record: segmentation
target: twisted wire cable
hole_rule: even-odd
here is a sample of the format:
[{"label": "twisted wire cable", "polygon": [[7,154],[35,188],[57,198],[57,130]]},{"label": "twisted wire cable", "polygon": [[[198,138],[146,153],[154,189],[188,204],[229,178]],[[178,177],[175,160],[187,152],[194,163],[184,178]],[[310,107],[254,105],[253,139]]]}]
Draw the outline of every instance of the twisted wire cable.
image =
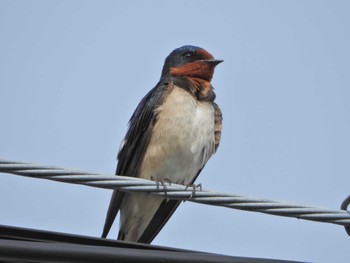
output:
[{"label": "twisted wire cable", "polygon": [[[0,158],[0,172],[43,179],[47,179],[61,182],[79,184],[100,188],[113,189],[129,192],[141,192],[172,199],[183,200],[210,205],[221,206],[235,209],[258,212],[269,214],[314,221],[324,222],[342,225],[349,229],[350,225],[350,213],[345,210],[334,210],[326,208],[311,206],[307,206],[285,202],[278,201],[217,192],[201,189],[194,189],[181,185],[162,182],[163,183],[138,178],[103,174],[86,172],[77,170],[63,168],[16,161]],[[343,204],[342,208],[348,206]]]}]

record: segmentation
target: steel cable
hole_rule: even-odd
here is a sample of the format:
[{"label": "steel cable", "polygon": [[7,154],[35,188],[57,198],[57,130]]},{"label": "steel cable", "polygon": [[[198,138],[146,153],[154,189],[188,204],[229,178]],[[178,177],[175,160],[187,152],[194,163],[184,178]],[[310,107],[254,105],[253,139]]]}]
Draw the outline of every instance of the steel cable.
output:
[{"label": "steel cable", "polygon": [[110,189],[115,189],[128,192],[141,192],[164,197],[171,199],[183,200],[210,205],[221,206],[235,209],[258,212],[274,215],[289,217],[314,221],[325,222],[341,225],[350,228],[350,213],[345,210],[334,210],[326,208],[302,205],[278,201],[217,192],[197,188],[193,190],[192,187],[188,187],[181,185],[153,181],[131,177],[92,173],[76,170],[63,168],[16,161],[0,158],[0,172],[15,174],[23,176],[45,179],[68,183],[80,184],[94,187]]}]

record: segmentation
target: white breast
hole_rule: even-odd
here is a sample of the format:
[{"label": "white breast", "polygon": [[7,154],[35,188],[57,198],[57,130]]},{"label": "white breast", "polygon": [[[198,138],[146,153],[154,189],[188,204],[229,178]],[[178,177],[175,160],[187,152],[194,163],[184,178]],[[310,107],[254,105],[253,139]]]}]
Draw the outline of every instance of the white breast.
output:
[{"label": "white breast", "polygon": [[172,183],[189,184],[208,160],[215,150],[214,131],[214,109],[211,102],[199,102],[190,94],[186,91],[175,86],[168,96],[162,106],[156,109],[158,113],[158,118],[152,133],[151,139],[143,160],[140,177],[149,179],[152,177],[158,179],[169,179]]}]

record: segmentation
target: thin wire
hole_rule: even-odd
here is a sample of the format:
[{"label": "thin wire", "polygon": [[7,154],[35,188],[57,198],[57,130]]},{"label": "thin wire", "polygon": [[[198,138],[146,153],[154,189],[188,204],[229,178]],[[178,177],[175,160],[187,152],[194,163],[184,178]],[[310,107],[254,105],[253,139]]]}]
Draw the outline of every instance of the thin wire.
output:
[{"label": "thin wire", "polygon": [[61,182],[79,184],[95,187],[109,189],[115,189],[128,192],[141,192],[172,199],[183,200],[210,205],[221,206],[235,209],[258,212],[274,215],[336,224],[345,226],[348,230],[350,226],[350,214],[347,210],[347,205],[344,210],[334,210],[326,208],[302,205],[278,201],[217,192],[202,189],[202,190],[189,188],[183,185],[171,184],[166,184],[166,188],[162,186],[157,182],[138,178],[103,174],[86,172],[77,170],[63,168],[16,161],[0,158],[0,172],[9,173],[18,175],[43,179],[47,179]]}]

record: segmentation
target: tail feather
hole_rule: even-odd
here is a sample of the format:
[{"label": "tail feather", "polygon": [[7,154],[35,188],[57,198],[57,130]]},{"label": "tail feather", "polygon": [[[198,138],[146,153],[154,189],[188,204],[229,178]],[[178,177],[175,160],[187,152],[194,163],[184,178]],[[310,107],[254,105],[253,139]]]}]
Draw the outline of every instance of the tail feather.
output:
[{"label": "tail feather", "polygon": [[120,208],[121,203],[125,195],[125,193],[124,192],[114,191],[113,192],[109,206],[106,217],[102,235],[101,237],[104,238],[106,238],[110,230],[117,215]]}]

